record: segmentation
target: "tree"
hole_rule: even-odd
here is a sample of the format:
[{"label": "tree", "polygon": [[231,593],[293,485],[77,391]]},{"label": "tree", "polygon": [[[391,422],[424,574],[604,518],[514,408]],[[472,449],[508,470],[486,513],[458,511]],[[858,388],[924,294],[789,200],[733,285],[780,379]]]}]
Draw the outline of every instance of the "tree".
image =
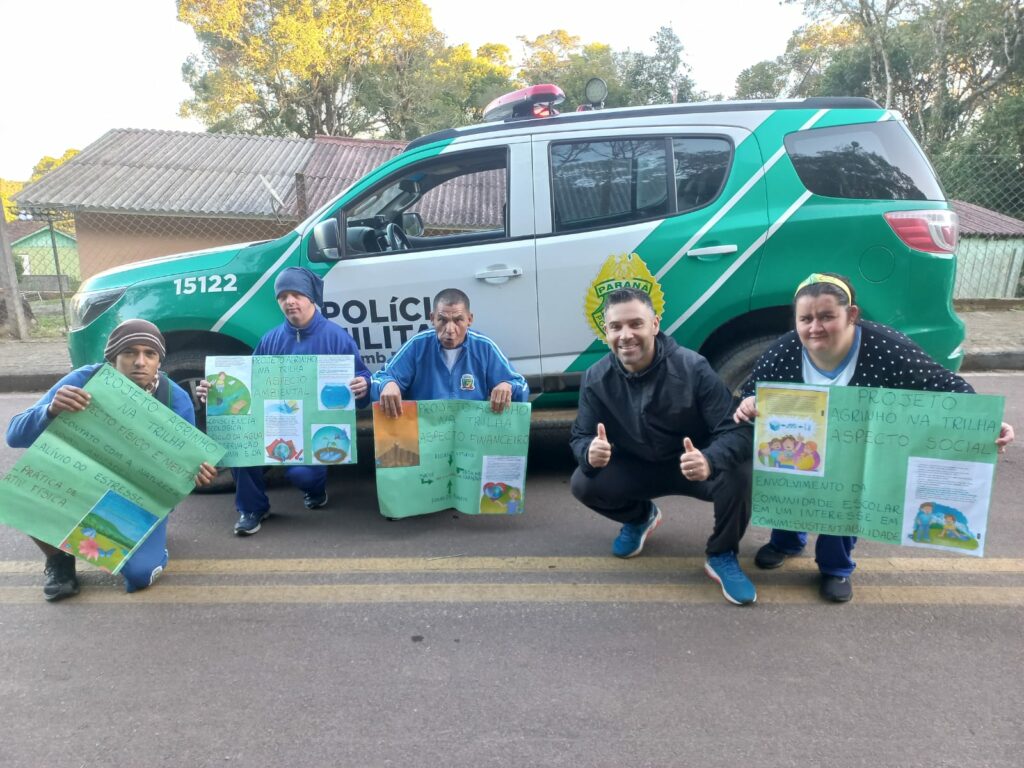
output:
[{"label": "tree", "polygon": [[12,181],[0,178],[0,202],[5,220],[9,222],[17,220],[17,216],[15,212],[16,205],[11,202],[10,198],[24,187],[25,183],[17,181]]},{"label": "tree", "polygon": [[58,158],[47,156],[42,157],[33,167],[31,176],[29,182],[34,182],[40,179],[48,173],[67,162],[79,154],[80,150],[69,148]]},{"label": "tree", "polygon": [[508,47],[496,44],[482,45],[475,56],[467,45],[446,46],[439,32],[423,40],[395,50],[389,59],[366,70],[360,84],[358,99],[368,114],[377,115],[384,134],[391,138],[408,140],[428,132],[456,125],[480,121],[483,108],[491,99],[514,88]]},{"label": "tree", "polygon": [[[819,19],[847,20],[859,27],[872,52],[871,67],[871,97],[880,100],[884,89],[884,106],[891,107],[893,99],[894,81],[891,62],[891,33],[896,24],[903,18],[913,4],[911,0],[802,0],[805,12],[810,18]],[[798,0],[786,0],[792,4]]]},{"label": "tree", "polygon": [[394,50],[411,48],[435,31],[427,6],[420,0],[268,0],[256,3],[245,0],[178,0],[178,19],[193,28],[204,49],[201,56],[191,56],[183,67],[183,75],[195,95],[181,106],[182,115],[197,117],[214,131],[241,131],[275,135],[355,135],[373,126],[376,117],[367,113],[356,92],[366,71],[385,61]]},{"label": "tree", "polygon": [[784,94],[789,76],[790,68],[782,56],[774,60],[761,61],[741,71],[736,80],[735,95],[736,99],[768,99],[779,98]]},{"label": "tree", "polygon": [[608,107],[666,103],[695,100],[696,93],[693,81],[687,74],[688,68],[682,60],[683,47],[670,27],[662,27],[651,38],[656,50],[652,55],[630,51],[617,52],[605,43],[581,44],[580,38],[562,30],[555,30],[532,39],[520,37],[526,49],[526,57],[520,70],[520,79],[530,84],[555,83],[567,94],[563,110],[574,109],[585,101],[585,85],[590,78],[599,77],[606,81],[609,91],[605,103]]},{"label": "tree", "polygon": [[663,26],[650,39],[655,45],[654,55],[627,52],[620,57],[623,84],[632,97],[632,104],[655,104],[691,101],[697,99],[694,81],[688,75],[689,67],[682,60],[683,45],[671,27]]},{"label": "tree", "polygon": [[[43,157],[34,165],[29,182],[22,182],[0,179],[0,202],[5,220],[9,222],[17,220],[16,210],[18,206],[9,199],[28,184],[37,181],[47,174],[73,158],[80,152],[76,149],[69,148],[58,158],[47,156]],[[74,223],[72,219],[55,222],[55,227],[74,236]]]}]

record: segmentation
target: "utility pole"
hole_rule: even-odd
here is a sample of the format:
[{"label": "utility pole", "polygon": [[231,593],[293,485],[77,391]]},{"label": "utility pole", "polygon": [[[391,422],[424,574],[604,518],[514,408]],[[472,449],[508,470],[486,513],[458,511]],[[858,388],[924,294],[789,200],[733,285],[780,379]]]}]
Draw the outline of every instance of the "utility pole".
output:
[{"label": "utility pole", "polygon": [[9,319],[13,320],[12,325],[18,339],[25,340],[29,339],[28,326],[18,288],[16,272],[6,228],[5,212],[0,207],[0,297],[5,301]]}]

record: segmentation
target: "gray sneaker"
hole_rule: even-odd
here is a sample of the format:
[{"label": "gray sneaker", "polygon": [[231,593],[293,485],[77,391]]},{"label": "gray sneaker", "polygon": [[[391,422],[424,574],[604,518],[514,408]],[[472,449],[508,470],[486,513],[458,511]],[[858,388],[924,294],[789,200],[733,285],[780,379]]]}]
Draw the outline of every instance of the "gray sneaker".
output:
[{"label": "gray sneaker", "polygon": [[80,588],[76,573],[75,556],[60,552],[47,557],[44,572],[45,579],[43,588],[44,598],[48,601],[55,601],[79,594]]},{"label": "gray sneaker", "polygon": [[234,534],[242,536],[246,536],[254,534],[260,530],[262,520],[269,516],[269,510],[261,512],[241,512],[239,518],[234,527]]}]

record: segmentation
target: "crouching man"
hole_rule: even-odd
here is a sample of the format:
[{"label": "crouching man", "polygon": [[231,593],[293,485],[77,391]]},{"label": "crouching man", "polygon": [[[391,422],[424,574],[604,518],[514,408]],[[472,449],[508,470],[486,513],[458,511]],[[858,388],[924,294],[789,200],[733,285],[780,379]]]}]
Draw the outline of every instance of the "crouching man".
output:
[{"label": "crouching man", "polygon": [[[155,325],[139,318],[122,322],[111,332],[104,350],[104,359],[140,387],[194,426],[195,422],[193,404],[187,393],[159,370],[167,351],[164,338]],[[89,406],[91,397],[83,388],[102,363],[81,367],[64,376],[33,406],[12,418],[6,433],[7,444],[16,448],[28,448],[60,413],[82,411]],[[132,592],[150,586],[168,563],[166,516],[122,568],[126,592]],[[76,573],[75,557],[39,540],[33,539],[46,556],[43,591],[45,600],[53,601],[78,594],[80,588]],[[195,479],[196,486],[208,485],[216,476],[216,469],[204,461]]]},{"label": "crouching man", "polygon": [[579,465],[571,479],[571,491],[585,506],[623,525],[611,548],[614,556],[627,558],[639,555],[649,534],[660,524],[663,515],[652,499],[666,495],[685,495],[714,503],[714,528],[706,547],[705,572],[720,585],[726,599],[735,604],[754,603],[757,591],[738,565],[736,553],[751,516],[751,429],[738,429],[732,418],[733,400],[729,391],[702,356],[679,345],[663,333],[648,294],[634,288],[622,288],[607,294],[604,307],[605,340],[612,351],[585,372],[581,386],[578,414],[571,432],[571,445]]}]

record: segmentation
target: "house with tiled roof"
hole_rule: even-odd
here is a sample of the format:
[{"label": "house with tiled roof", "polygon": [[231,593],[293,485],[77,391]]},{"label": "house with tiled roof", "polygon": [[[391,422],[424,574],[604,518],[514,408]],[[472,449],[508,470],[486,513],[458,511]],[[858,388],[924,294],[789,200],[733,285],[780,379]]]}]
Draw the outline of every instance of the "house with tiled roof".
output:
[{"label": "house with tiled roof", "polygon": [[18,220],[5,224],[19,279],[19,287],[23,292],[40,294],[58,292],[61,288],[66,292],[74,291],[81,279],[76,237],[55,227],[52,236],[47,222],[36,220]]},{"label": "house with tiled roof", "polygon": [[966,202],[952,199],[951,204],[958,215],[960,226],[960,239],[957,251],[957,266],[954,298],[1014,298],[1022,288],[1021,282],[1024,269],[1024,221]]},{"label": "house with tiled roof", "polygon": [[74,218],[83,278],[104,269],[144,259],[232,243],[266,240],[280,236],[363,175],[403,150],[404,142],[319,137],[308,139],[152,130],[118,129],[110,131],[66,163],[17,193],[13,198],[21,210],[31,212],[59,211]]}]

